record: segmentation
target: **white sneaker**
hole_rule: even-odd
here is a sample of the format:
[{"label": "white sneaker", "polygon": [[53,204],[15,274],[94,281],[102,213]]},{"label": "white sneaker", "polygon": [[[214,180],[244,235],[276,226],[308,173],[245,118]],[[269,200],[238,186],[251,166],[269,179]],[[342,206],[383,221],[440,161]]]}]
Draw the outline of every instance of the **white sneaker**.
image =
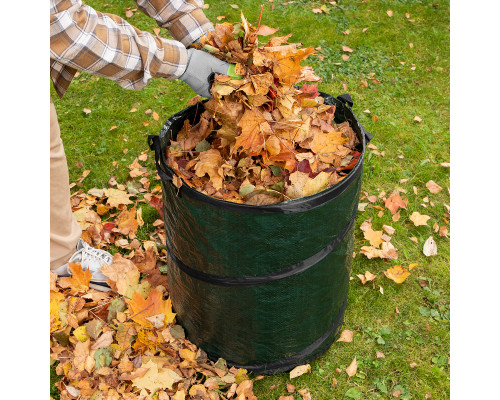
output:
[{"label": "white sneaker", "polygon": [[111,254],[104,250],[97,249],[90,246],[83,240],[79,239],[76,249],[77,250],[71,257],[67,263],[51,272],[56,273],[61,277],[66,276],[71,276],[71,272],[69,269],[69,262],[74,263],[80,263],[83,270],[88,269],[91,273],[92,277],[89,286],[97,290],[104,291],[109,291],[110,287],[106,282],[108,278],[99,270],[105,264],[109,265],[113,264],[113,258]]}]

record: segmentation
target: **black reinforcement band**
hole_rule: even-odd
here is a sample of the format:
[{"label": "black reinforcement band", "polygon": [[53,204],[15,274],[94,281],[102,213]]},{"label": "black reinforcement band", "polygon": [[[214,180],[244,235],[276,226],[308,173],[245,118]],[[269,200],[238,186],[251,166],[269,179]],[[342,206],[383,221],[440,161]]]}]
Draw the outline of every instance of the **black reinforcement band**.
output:
[{"label": "black reinforcement band", "polygon": [[176,257],[167,244],[167,250],[169,255],[180,270],[194,278],[205,282],[221,286],[251,286],[264,284],[299,274],[321,261],[341,243],[345,236],[351,229],[355,223],[356,211],[347,226],[326,246],[317,253],[310,257],[300,262],[286,268],[268,274],[257,276],[235,277],[223,277],[205,273],[201,271],[192,268],[183,263],[180,259]]}]

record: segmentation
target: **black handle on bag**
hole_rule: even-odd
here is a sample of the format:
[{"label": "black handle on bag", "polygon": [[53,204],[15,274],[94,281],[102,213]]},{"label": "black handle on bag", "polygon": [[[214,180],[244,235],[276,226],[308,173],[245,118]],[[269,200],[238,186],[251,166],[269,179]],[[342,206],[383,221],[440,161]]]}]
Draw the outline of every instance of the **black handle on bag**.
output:
[{"label": "black handle on bag", "polygon": [[[351,97],[348,93],[347,93],[340,95],[336,98],[345,104],[351,109],[353,105],[353,101]],[[374,136],[375,135],[369,133],[362,125],[358,120],[357,122],[360,128],[361,132],[365,137],[367,142],[369,142]]]},{"label": "black handle on bag", "polygon": [[173,179],[172,175],[164,171],[164,170],[160,164],[161,160],[161,148],[160,137],[157,135],[148,135],[148,144],[150,148],[155,154],[155,161],[158,173],[160,177],[163,181],[170,181]]}]

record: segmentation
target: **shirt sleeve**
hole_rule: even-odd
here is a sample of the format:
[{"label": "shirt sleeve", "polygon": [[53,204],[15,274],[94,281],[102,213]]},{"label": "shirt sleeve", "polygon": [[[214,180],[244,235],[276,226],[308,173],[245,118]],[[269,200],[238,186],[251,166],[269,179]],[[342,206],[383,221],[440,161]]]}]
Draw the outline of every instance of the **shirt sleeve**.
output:
[{"label": "shirt sleeve", "polygon": [[154,36],[148,32],[138,30],[119,16],[99,12],[77,0],[51,0],[50,43],[51,75],[57,94],[62,97],[77,70],[104,77],[115,81],[125,89],[140,89],[146,85],[152,77],[161,77],[172,79],[180,77],[185,72],[187,61],[187,50],[180,41],[164,39]]},{"label": "shirt sleeve", "polygon": [[187,47],[208,32],[214,30],[213,24],[208,19],[205,15],[203,10],[204,0],[185,0],[181,1],[157,0],[135,0],[138,7],[147,15],[156,20],[159,27],[168,29],[174,38],[182,43]]}]

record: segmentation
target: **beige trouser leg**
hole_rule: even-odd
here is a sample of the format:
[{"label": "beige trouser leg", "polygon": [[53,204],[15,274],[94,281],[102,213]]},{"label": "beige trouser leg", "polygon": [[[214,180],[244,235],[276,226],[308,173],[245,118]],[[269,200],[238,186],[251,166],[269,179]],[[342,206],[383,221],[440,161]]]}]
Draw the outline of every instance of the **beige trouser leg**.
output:
[{"label": "beige trouser leg", "polygon": [[75,251],[78,240],[81,234],[81,230],[72,213],[70,202],[69,175],[66,158],[60,134],[60,130],[54,105],[51,100],[50,105],[50,268],[55,269],[66,263]]}]

